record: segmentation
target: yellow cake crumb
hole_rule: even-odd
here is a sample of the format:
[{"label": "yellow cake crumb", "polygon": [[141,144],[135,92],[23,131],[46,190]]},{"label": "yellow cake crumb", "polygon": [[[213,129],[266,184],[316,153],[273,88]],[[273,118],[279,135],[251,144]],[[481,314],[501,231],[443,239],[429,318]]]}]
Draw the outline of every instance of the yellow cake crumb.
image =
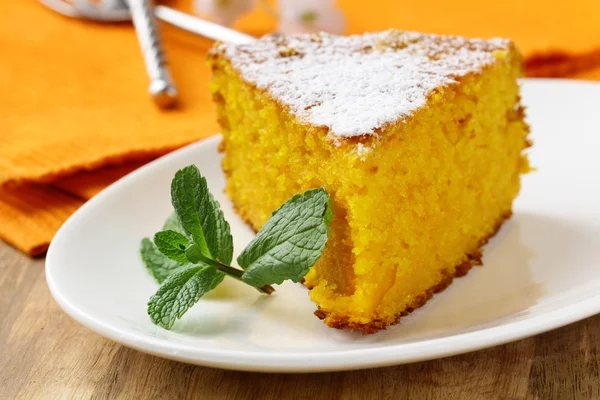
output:
[{"label": "yellow cake crumb", "polygon": [[[426,93],[425,104],[397,121],[383,124],[370,134],[336,136],[331,127],[313,124],[293,113],[291,107],[267,89],[245,78],[225,50],[217,46],[209,58],[214,74],[211,86],[223,132],[224,170],[227,177],[226,190],[238,213],[257,231],[265,223],[273,211],[294,194],[323,185],[332,196],[334,216],[330,237],[323,255],[305,278],[312,299],[318,307],[316,314],[332,327],[357,329],[370,334],[398,321],[399,317],[421,305],[436,291],[443,289],[455,276],[464,274],[472,264],[478,263],[481,247],[511,213],[512,203],[520,189],[520,175],[530,168],[523,150],[530,145],[517,80],[521,75],[521,57],[512,42],[502,49],[491,49],[492,61]],[[414,42],[380,41],[389,51],[409,51]],[[303,53],[288,44],[282,57]],[[376,45],[367,51],[381,51]],[[451,40],[435,36],[435,41]]]}]

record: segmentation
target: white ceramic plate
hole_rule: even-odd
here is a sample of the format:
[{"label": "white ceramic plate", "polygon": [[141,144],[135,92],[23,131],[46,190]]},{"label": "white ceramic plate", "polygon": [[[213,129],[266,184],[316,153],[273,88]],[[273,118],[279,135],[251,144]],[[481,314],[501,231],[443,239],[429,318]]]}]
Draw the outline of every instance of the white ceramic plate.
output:
[{"label": "white ceramic plate", "polygon": [[139,240],[159,230],[170,211],[170,182],[177,169],[195,163],[207,178],[211,189],[221,203],[231,225],[237,251],[252,239],[252,233],[234,213],[222,191],[224,180],[217,151],[218,136],[187,147],[147,165],[114,184],[83,206],[58,232],[48,252],[46,270],[48,285],[57,302],[73,318],[99,334],[130,347],[159,356],[200,365],[232,369],[275,372],[310,372],[354,369],[398,364],[449,356],[504,343],[559,327],[600,312],[600,139],[600,84],[555,80],[524,80],[523,92],[535,145],[531,150],[531,162],[540,170],[524,177],[522,191],[514,206],[514,216],[485,248],[484,267],[474,269],[394,327],[371,336],[329,329],[312,314],[315,308],[302,285],[284,284],[273,297],[262,296],[252,289],[230,279],[205,297],[170,332],[154,326],[146,315],[146,301],[159,287],[146,272],[138,256]]}]

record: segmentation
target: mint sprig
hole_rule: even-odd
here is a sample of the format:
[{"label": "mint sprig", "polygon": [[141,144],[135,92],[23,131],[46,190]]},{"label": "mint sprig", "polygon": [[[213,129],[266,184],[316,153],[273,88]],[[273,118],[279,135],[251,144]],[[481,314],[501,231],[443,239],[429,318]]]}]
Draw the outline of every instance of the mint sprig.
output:
[{"label": "mint sprig", "polygon": [[153,242],[147,238],[142,239],[140,252],[144,263],[161,287],[148,303],[148,313],[153,323],[170,330],[176,320],[180,318],[206,293],[218,286],[226,275],[257,288],[261,293],[270,294],[274,291],[270,284],[281,284],[284,280],[300,281],[321,256],[328,238],[332,215],[330,197],[324,188],[313,189],[293,197],[276,210],[251,243],[242,252],[236,260],[243,270],[230,265],[233,255],[233,241],[229,226],[218,203],[209,191],[206,179],[202,177],[197,167],[191,165],[177,172],[171,184],[171,197],[174,211],[166,220],[162,231],[155,234]]}]

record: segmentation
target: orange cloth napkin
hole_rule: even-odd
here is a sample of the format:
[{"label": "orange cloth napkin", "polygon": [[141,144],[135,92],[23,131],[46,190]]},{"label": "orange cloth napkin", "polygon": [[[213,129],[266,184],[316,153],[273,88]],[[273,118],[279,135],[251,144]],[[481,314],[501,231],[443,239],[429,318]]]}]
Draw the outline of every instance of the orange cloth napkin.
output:
[{"label": "orange cloth napkin", "polygon": [[[212,42],[163,26],[163,38],[174,79],[180,90],[180,107],[168,112],[158,110],[147,96],[147,80],[135,35],[131,24],[102,24],[66,18],[47,10],[35,0],[5,2],[0,15],[0,75],[2,122],[0,129],[0,236],[27,254],[43,254],[57,229],[72,212],[101,189],[146,161],[186,144],[206,137],[218,131],[208,89],[210,72],[204,61],[206,52]],[[392,0],[340,0],[339,4],[347,16],[349,34],[392,28],[483,37],[502,36],[514,38],[524,53],[529,75],[560,76],[600,65],[600,2],[596,0],[575,0],[569,3],[547,0],[482,2],[478,0],[426,0],[407,2]],[[255,11],[241,19],[235,27],[257,36],[275,29],[275,20],[263,11]],[[169,6],[189,11],[191,0],[171,0]],[[600,73],[578,72],[583,79],[600,79]]]},{"label": "orange cloth napkin", "polygon": [[[167,112],[160,111],[152,104],[147,94],[148,83],[134,31],[130,24],[102,24],[66,18],[51,11],[34,0],[5,3],[0,14],[0,76],[2,123],[0,130],[0,192],[0,236],[26,253],[39,254],[44,252],[57,229],[74,210],[95,193],[137,166],[136,162],[149,160],[181,146],[218,132],[208,89],[210,70],[204,65],[205,53],[213,42],[171,29],[163,29],[168,58],[174,79],[180,89],[180,103],[177,109]],[[189,0],[179,0],[169,4],[185,10],[189,8]],[[102,166],[129,163],[124,168],[96,170]],[[30,185],[41,182],[47,185]]]},{"label": "orange cloth napkin", "polygon": [[154,157],[218,131],[208,90],[209,71],[204,62],[204,55],[211,41],[187,37],[172,30],[165,31],[165,41],[169,44],[167,53],[174,78],[180,88],[181,108],[163,113],[155,107],[147,94],[148,82],[133,29],[129,24],[109,25],[65,18],[52,12],[34,0],[6,2],[0,15],[0,47],[2,54],[0,80],[4,95],[0,97],[0,107],[3,111],[0,145],[0,184],[24,181],[49,181],[82,170],[89,170],[103,165]]},{"label": "orange cloth napkin", "polygon": [[445,34],[456,34],[473,37],[506,37],[515,40],[524,55],[529,76],[559,76],[595,65],[600,65],[600,0],[500,0],[492,1],[470,0],[417,0],[409,1],[387,0],[371,0],[367,2],[352,0],[340,0],[339,4],[345,9],[349,20],[351,31],[356,32],[394,27],[402,29]]}]

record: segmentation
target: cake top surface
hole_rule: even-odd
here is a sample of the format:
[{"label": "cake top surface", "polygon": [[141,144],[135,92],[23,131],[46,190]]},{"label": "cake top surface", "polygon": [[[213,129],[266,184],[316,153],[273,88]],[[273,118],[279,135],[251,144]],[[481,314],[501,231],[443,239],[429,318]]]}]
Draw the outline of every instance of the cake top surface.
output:
[{"label": "cake top surface", "polygon": [[414,111],[425,105],[432,90],[453,83],[466,74],[479,71],[495,61],[494,52],[508,49],[510,41],[505,39],[470,39],[391,30],[386,32],[347,36],[338,36],[325,33],[284,36],[268,35],[252,43],[240,45],[219,43],[212,52],[225,56],[243,79],[266,91],[275,99],[287,107],[300,121],[328,128],[329,133],[338,137],[350,137],[376,134],[385,125],[411,116]]}]

